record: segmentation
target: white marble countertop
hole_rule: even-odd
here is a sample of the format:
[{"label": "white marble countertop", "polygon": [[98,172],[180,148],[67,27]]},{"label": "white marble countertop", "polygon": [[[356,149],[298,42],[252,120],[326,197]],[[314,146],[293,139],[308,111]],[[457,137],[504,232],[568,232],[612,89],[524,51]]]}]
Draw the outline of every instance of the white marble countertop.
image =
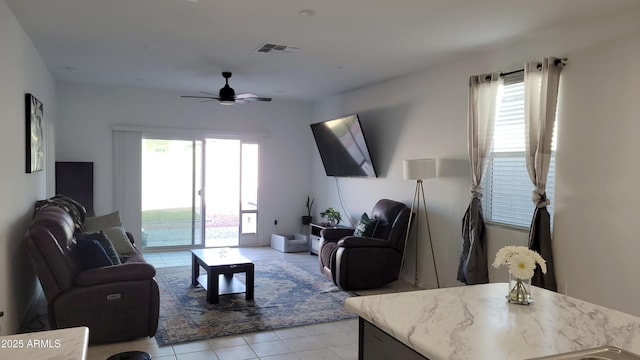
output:
[{"label": "white marble countertop", "polygon": [[89,331],[88,327],[77,327],[62,329],[27,333],[4,336],[0,337],[0,359],[24,360],[82,360],[86,359],[87,349],[88,345]]},{"label": "white marble countertop", "polygon": [[509,304],[505,298],[509,286],[505,283],[488,284],[348,298],[345,302],[346,309],[360,316],[424,356],[432,360],[451,359],[525,359],[597,347],[605,345],[615,346],[640,355],[640,318],[537,287],[532,288],[533,303],[529,305]]}]

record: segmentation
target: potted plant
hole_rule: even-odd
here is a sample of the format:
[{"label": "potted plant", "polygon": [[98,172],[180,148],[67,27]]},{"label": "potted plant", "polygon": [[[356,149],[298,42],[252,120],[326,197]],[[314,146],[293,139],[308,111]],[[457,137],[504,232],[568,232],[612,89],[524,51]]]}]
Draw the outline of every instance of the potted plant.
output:
[{"label": "potted plant", "polygon": [[308,215],[302,216],[302,224],[304,225],[308,225],[311,223],[312,219],[311,213],[313,205],[315,200],[310,198],[309,194],[308,196],[305,205],[307,209],[307,214]]},{"label": "potted plant", "polygon": [[332,226],[334,226],[340,223],[341,221],[341,214],[337,211],[330,207],[326,210],[325,211],[320,213],[322,217],[327,219],[328,223]]}]

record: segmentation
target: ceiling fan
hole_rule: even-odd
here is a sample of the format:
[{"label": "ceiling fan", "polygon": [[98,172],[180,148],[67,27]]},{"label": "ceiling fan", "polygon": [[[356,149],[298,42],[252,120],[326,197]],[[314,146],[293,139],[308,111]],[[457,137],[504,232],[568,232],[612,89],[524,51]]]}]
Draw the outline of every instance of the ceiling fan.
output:
[{"label": "ceiling fan", "polygon": [[231,72],[222,72],[222,75],[225,79],[225,86],[220,89],[218,96],[212,93],[202,91],[201,93],[208,95],[206,96],[180,96],[186,98],[195,98],[204,99],[207,101],[218,100],[220,104],[227,105],[232,105],[236,103],[245,103],[255,101],[264,101],[268,102],[273,99],[265,97],[260,97],[254,94],[248,93],[240,94],[236,95],[234,89],[229,86],[228,81],[232,74]]}]

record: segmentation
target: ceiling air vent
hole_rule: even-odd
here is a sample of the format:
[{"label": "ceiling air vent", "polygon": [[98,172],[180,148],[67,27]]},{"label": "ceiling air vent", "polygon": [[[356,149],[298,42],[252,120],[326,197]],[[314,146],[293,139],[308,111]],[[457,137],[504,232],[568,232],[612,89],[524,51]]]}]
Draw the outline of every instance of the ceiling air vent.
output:
[{"label": "ceiling air vent", "polygon": [[260,53],[281,54],[289,54],[296,53],[299,49],[299,48],[291,46],[282,45],[267,43],[266,43],[256,50],[256,52]]}]

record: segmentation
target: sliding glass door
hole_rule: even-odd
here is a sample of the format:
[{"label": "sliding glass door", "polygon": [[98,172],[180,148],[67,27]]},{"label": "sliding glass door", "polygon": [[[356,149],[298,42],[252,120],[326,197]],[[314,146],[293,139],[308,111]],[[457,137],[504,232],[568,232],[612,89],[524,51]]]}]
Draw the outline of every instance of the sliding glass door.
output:
[{"label": "sliding glass door", "polygon": [[257,242],[258,154],[258,144],[231,139],[176,140],[170,139],[142,138],[142,239],[144,248],[185,248],[233,246]]}]

